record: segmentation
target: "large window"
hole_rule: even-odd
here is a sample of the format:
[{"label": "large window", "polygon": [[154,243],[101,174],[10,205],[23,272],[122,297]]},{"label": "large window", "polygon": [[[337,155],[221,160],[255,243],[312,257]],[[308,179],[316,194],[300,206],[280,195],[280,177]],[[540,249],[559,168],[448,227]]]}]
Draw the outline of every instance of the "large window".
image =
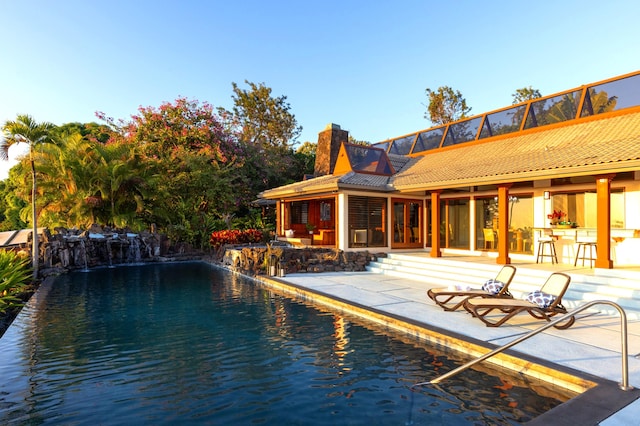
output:
[{"label": "large window", "polygon": [[419,134],[412,153],[417,153],[437,148],[440,146],[443,136],[446,127],[443,126],[438,128],[426,131]]},{"label": "large window", "polygon": [[418,200],[396,199],[392,199],[392,219],[393,233],[392,248],[413,247],[422,247],[422,201]]},{"label": "large window", "polygon": [[[517,253],[533,253],[533,198],[529,195],[509,196],[509,216],[508,231],[509,251]],[[497,197],[488,197],[476,199],[476,211],[475,215],[476,231],[476,248],[480,250],[494,251],[498,249],[498,242],[501,237],[498,227],[498,220],[499,218]]]},{"label": "large window", "polygon": [[475,117],[475,118],[449,125],[448,129],[445,136],[445,139],[442,145],[444,147],[470,141],[475,139],[477,132],[482,120],[482,117]]},{"label": "large window", "polygon": [[350,248],[361,247],[378,247],[385,246],[387,239],[386,233],[387,201],[385,198],[358,196],[349,196],[348,201],[348,211],[349,245]]},{"label": "large window", "polygon": [[470,215],[469,212],[469,199],[461,200],[444,200],[441,204],[441,223],[440,236],[442,247],[470,249],[469,234]]},{"label": "large window", "polygon": [[409,136],[408,136],[394,140],[389,151],[390,154],[405,155],[409,154],[413,145],[416,135],[414,134]]},{"label": "large window", "polygon": [[581,117],[588,116],[635,106],[640,104],[640,75],[636,75],[617,80],[594,86],[588,88],[583,105]]},{"label": "large window", "polygon": [[533,102],[532,103],[525,122],[525,129],[547,125],[571,120],[576,118],[581,95],[581,90],[571,92]]},{"label": "large window", "polygon": [[476,199],[475,221],[476,229],[476,249],[497,251],[498,233],[498,205],[497,198],[493,197],[481,198]]}]

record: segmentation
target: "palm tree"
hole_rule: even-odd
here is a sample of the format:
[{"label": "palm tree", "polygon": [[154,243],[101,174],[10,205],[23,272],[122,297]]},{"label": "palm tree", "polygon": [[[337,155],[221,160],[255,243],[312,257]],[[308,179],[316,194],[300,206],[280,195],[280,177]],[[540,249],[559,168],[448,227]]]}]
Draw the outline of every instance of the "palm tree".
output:
[{"label": "palm tree", "polygon": [[31,196],[33,233],[32,240],[32,254],[33,276],[37,279],[38,271],[39,247],[37,224],[36,193],[37,189],[36,178],[36,170],[33,152],[38,145],[52,141],[49,133],[56,126],[48,122],[38,123],[29,115],[18,115],[15,121],[6,121],[3,127],[3,131],[6,139],[0,143],[0,160],[8,160],[8,148],[15,143],[23,142],[29,144],[29,156],[32,174],[32,198]]}]

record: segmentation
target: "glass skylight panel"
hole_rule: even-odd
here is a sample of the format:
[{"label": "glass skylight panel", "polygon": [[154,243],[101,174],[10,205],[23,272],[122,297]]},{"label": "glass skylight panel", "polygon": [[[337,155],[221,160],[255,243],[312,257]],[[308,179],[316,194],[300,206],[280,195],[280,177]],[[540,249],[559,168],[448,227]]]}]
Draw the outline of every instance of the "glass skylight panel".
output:
[{"label": "glass skylight panel", "polygon": [[390,142],[382,142],[378,143],[371,145],[371,147],[381,149],[385,151],[385,153],[388,149],[390,144]]},{"label": "glass skylight panel", "polygon": [[414,141],[416,137],[414,133],[413,135],[408,136],[394,140],[389,150],[389,154],[405,155],[409,154]]},{"label": "glass skylight panel", "polygon": [[540,100],[532,103],[525,124],[525,129],[563,122],[577,117],[577,111],[582,91],[577,90],[575,91]]},{"label": "glass skylight panel", "polygon": [[479,138],[484,138],[519,131],[526,109],[526,105],[520,105],[515,107],[487,115],[484,122]]},{"label": "glass skylight panel", "polygon": [[392,171],[389,160],[386,154],[383,150],[361,145],[345,145],[347,155],[348,155],[352,170],[356,172],[372,173],[386,175],[391,175]]},{"label": "glass skylight panel", "polygon": [[435,129],[426,131],[419,134],[412,153],[416,153],[423,152],[428,150],[435,149],[439,147],[443,137],[444,132],[447,127],[442,127]]},{"label": "glass skylight panel", "polygon": [[470,141],[475,139],[482,118],[481,116],[453,124],[451,124],[448,128],[443,145],[443,147],[453,145]]},{"label": "glass skylight panel", "polygon": [[594,115],[640,105],[640,74],[636,75],[595,86],[589,87],[581,113],[582,117]]}]

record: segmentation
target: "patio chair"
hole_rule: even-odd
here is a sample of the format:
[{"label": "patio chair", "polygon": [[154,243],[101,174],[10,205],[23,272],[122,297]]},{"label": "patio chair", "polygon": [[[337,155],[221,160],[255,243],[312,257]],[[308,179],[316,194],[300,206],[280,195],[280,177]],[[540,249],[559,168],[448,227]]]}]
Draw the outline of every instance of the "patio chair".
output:
[{"label": "patio chair", "polygon": [[[479,297],[482,298],[492,297],[503,298],[511,298],[512,296],[508,291],[508,287],[514,276],[517,269],[511,265],[504,265],[495,278],[486,282],[483,287],[487,289],[475,289],[467,290],[463,289],[439,288],[432,288],[427,291],[428,296],[439,306],[446,311],[453,311],[462,306],[467,299]],[[454,299],[456,303],[452,306],[446,305]]]},{"label": "patio chair", "polygon": [[483,228],[484,245],[484,249],[495,249],[496,243],[496,233],[493,229],[489,228]]},{"label": "patio chair", "polygon": [[[551,274],[541,288],[527,295],[526,300],[508,299],[469,299],[465,301],[464,308],[490,327],[498,327],[517,314],[525,311],[535,318],[550,321],[552,317],[558,314],[566,314],[567,310],[562,304],[562,298],[568,288],[571,278],[566,274],[557,272]],[[575,321],[575,317],[571,316],[565,323],[561,323],[554,326],[559,329],[568,329]],[[495,311],[505,316],[493,321],[488,319],[487,315]]]}]

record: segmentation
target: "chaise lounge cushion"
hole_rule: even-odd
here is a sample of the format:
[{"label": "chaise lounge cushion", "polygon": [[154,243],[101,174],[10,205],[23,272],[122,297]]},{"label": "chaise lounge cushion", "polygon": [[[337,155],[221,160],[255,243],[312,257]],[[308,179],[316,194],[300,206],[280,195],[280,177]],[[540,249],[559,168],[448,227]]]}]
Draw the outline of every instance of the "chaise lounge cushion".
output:
[{"label": "chaise lounge cushion", "polygon": [[503,288],[505,284],[502,282],[495,279],[489,279],[483,284],[482,289],[483,290],[490,294],[499,294],[500,292]]},{"label": "chaise lounge cushion", "polygon": [[535,290],[527,295],[525,299],[526,300],[537,305],[542,309],[547,308],[556,300],[556,297],[553,295],[545,293],[539,290]]}]

